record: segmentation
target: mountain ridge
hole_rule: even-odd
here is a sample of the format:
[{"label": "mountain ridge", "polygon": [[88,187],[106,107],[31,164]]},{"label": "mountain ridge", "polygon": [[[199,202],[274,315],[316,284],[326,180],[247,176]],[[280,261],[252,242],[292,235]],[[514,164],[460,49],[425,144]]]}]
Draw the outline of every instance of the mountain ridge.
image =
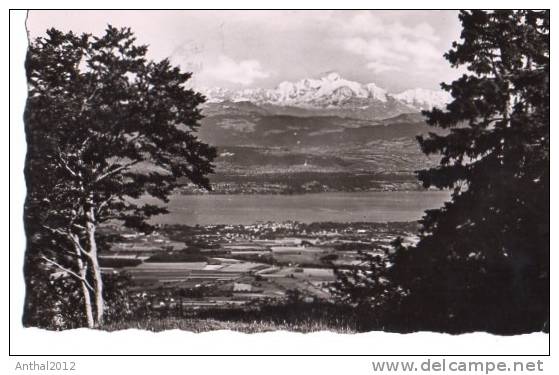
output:
[{"label": "mountain ridge", "polygon": [[[299,111],[298,115],[305,115],[307,111],[310,116],[331,115],[364,119],[379,119],[392,117],[404,113],[416,112],[434,107],[443,108],[450,100],[450,96],[447,92],[416,88],[393,94],[373,83],[361,83],[343,78],[337,73],[332,72],[318,79],[305,78],[296,82],[283,81],[274,89],[253,88],[237,90],[231,90],[220,88],[200,88],[201,93],[207,97],[207,107],[223,104],[229,104],[234,106],[240,103],[252,103],[261,108],[270,109],[273,114],[289,114]],[[291,112],[286,111],[291,108]]]}]

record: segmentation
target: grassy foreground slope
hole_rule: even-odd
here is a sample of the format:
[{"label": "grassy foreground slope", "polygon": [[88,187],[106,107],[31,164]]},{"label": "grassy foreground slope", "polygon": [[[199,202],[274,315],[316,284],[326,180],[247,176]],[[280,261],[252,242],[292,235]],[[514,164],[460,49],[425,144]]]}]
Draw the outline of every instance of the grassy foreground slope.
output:
[{"label": "grassy foreground slope", "polygon": [[297,322],[287,322],[279,323],[271,321],[259,320],[250,322],[230,321],[224,321],[212,319],[185,319],[170,317],[167,318],[147,319],[133,321],[114,323],[105,327],[106,330],[111,331],[134,329],[148,330],[156,332],[175,329],[198,333],[219,330],[228,330],[246,333],[253,333],[277,331],[286,331],[307,333],[309,332],[328,331],[348,334],[357,332],[353,327],[346,325],[334,325],[319,321],[306,320]]}]

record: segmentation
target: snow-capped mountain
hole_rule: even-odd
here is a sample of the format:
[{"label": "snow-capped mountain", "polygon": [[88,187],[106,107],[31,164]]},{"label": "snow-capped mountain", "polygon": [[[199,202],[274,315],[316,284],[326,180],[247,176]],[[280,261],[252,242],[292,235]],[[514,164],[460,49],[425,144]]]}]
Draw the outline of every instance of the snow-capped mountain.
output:
[{"label": "snow-capped mountain", "polygon": [[387,101],[386,91],[372,83],[365,85],[344,79],[338,73],[331,73],[319,79],[305,79],[295,83],[289,82],[283,82],[274,90],[272,95],[277,104],[286,105],[319,107],[338,106],[342,106],[353,100],[361,100],[365,102],[368,100],[377,100],[383,102]]},{"label": "snow-capped mountain", "polygon": [[422,110],[427,110],[433,107],[437,107],[441,108],[451,101],[451,95],[445,91],[436,91],[417,88],[415,89],[407,90],[398,94],[393,95],[394,98],[414,108]]},{"label": "snow-capped mountain", "polygon": [[331,73],[319,79],[304,79],[297,82],[291,82],[285,81],[281,83],[274,89],[244,89],[235,91],[219,88],[204,89],[200,90],[208,97],[210,102],[234,101],[232,102],[249,101],[258,104],[263,103],[287,106],[314,107],[335,106],[345,105],[349,100],[377,100],[381,102],[387,102],[387,92],[373,83],[364,84],[344,79],[337,73]]},{"label": "snow-capped mountain", "polygon": [[207,97],[209,103],[235,103],[248,102],[261,106],[274,107],[276,112],[281,111],[281,107],[311,111],[313,115],[318,115],[319,110],[324,115],[339,115],[343,117],[370,118],[387,118],[403,113],[415,112],[435,106],[441,107],[450,100],[447,93],[423,89],[415,89],[396,94],[391,94],[374,83],[364,84],[342,78],[338,73],[333,72],[317,79],[306,78],[296,82],[283,82],[273,89],[266,89],[258,88],[252,89],[230,90],[219,88],[203,89],[199,90]]}]

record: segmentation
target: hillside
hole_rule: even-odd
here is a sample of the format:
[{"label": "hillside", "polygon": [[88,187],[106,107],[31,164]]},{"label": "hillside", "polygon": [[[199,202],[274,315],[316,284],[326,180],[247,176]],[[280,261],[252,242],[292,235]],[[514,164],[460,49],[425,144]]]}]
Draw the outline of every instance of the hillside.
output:
[{"label": "hillside", "polygon": [[[216,193],[286,193],[332,191],[393,190],[420,189],[413,171],[435,164],[436,160],[431,160],[421,153],[415,139],[417,135],[431,130],[420,113],[410,113],[383,120],[365,120],[328,116],[301,116],[271,114],[261,107],[251,103],[231,106],[229,111],[207,111],[198,135],[202,140],[218,147],[217,173],[211,177]],[[184,192],[194,192],[191,188]]]}]

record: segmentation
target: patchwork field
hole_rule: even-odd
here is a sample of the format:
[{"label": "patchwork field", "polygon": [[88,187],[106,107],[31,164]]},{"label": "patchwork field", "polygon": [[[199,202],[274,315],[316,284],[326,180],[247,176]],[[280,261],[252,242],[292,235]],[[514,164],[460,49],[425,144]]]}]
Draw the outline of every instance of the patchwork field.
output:
[{"label": "patchwork field", "polygon": [[[122,252],[123,245],[117,242],[111,251],[101,255],[105,261],[124,258],[130,260],[137,241],[136,263],[119,267],[106,267],[104,272],[115,272],[129,275],[133,283],[132,289],[155,310],[179,309],[229,308],[273,300],[287,300],[295,295],[305,301],[318,301],[331,299],[329,288],[335,277],[334,267],[349,268],[363,266],[360,253],[381,253],[398,235],[410,242],[416,240],[411,233],[415,232],[417,223],[319,223],[305,224],[293,222],[277,223],[268,222],[248,225],[180,226],[161,226],[157,232],[134,238],[126,238],[126,251]],[[163,246],[170,244],[184,244],[170,248],[155,250],[151,248],[157,243]],[[152,249],[146,253],[146,248]]]}]

